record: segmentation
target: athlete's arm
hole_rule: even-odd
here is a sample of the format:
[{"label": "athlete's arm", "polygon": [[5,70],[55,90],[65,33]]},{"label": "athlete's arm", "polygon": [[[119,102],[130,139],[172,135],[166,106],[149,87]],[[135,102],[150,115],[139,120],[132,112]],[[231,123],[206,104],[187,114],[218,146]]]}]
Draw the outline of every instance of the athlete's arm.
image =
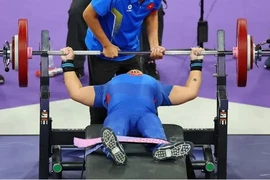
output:
[{"label": "athlete's arm", "polygon": [[159,46],[158,35],[158,10],[154,9],[146,18],[145,20],[146,24],[148,37],[150,48],[151,49],[156,47]]},{"label": "athlete's arm", "polygon": [[191,63],[190,64],[191,70],[187,81],[185,86],[180,86],[176,85],[172,86],[161,85],[160,89],[162,93],[163,99],[161,105],[179,105],[195,99],[198,95],[201,84],[202,78],[202,72],[201,74],[203,56],[199,55],[199,53],[204,49],[200,48],[193,48],[190,55],[191,59]]},{"label": "athlete's arm", "polygon": [[186,86],[182,86],[174,85],[170,93],[169,98],[171,102],[172,105],[179,105],[185,103],[194,99],[198,96],[199,90],[201,83],[202,75],[201,71],[198,71],[197,70],[190,72],[190,73],[189,77],[186,83]]},{"label": "athlete's arm", "polygon": [[101,26],[98,19],[99,16],[103,16],[110,12],[111,8],[112,0],[92,0],[91,2],[84,11],[83,13],[83,17],[86,23],[93,33],[97,38],[104,48],[110,45],[111,43],[109,39],[108,39]]},{"label": "athlete's arm", "polygon": [[83,87],[74,70],[73,58],[74,58],[73,50],[72,49],[68,47],[69,48],[64,48],[60,50],[65,54],[67,54],[65,56],[61,56],[62,60],[62,68],[64,72],[64,79],[65,85],[69,94],[70,98],[75,101],[85,105],[87,106],[102,107],[103,104],[102,101],[104,86],[105,85],[95,86],[89,86]]},{"label": "athlete's arm", "polygon": [[91,86],[82,87],[82,85],[80,81],[75,73],[76,72],[65,72],[64,75],[65,86],[66,86],[68,92],[71,99],[87,106],[93,106],[95,98],[95,93],[94,88],[95,87]]}]

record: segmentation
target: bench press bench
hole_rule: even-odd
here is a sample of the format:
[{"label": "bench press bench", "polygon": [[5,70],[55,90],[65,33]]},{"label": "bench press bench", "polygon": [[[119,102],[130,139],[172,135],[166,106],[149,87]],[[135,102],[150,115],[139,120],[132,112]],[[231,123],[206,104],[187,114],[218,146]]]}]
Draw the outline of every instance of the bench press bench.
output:
[{"label": "bench press bench", "polygon": [[[85,169],[85,178],[88,179],[153,179],[187,179],[187,173],[186,160],[185,158],[179,159],[172,161],[156,162],[152,157],[143,144],[132,144],[123,144],[126,153],[128,157],[127,165],[123,166],[116,166],[110,159],[106,158],[105,154],[100,150],[97,151],[86,156]],[[182,141],[184,139],[183,134],[183,128],[177,125],[167,124],[163,125],[167,137],[170,142]],[[100,137],[100,133],[103,125],[90,125],[86,128],[85,133],[87,139]]]}]

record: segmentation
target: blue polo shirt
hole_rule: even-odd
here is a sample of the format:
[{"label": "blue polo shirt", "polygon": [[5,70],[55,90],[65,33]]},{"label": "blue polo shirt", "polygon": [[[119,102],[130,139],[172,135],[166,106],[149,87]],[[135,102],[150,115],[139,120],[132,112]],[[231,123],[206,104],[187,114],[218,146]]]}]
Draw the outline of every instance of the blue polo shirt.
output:
[{"label": "blue polo shirt", "polygon": [[[140,3],[140,0],[92,0],[91,4],[93,8],[99,16],[99,21],[103,30],[110,41],[115,45],[119,47],[121,51],[138,51],[140,48],[140,37],[142,26],[143,21],[150,13],[159,9],[161,5],[161,0],[146,0],[142,3]],[[87,34],[85,40],[86,45],[89,50],[98,50],[102,51],[103,49],[102,45],[94,35],[88,27]],[[104,59],[116,61],[125,61],[135,56],[133,55],[120,55],[116,58],[112,59],[101,56],[100,57]]]}]

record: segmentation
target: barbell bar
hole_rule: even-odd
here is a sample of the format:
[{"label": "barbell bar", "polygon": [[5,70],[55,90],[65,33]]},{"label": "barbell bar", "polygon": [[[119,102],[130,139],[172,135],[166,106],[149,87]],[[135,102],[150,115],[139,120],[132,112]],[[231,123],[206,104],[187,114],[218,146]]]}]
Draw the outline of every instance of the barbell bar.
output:
[{"label": "barbell bar", "polygon": [[[164,55],[188,55],[192,52],[191,51],[190,49],[177,49],[173,50],[168,50],[164,52]],[[216,55],[220,54],[231,55],[233,54],[232,51],[222,51],[210,50],[206,50],[201,52],[202,55]],[[56,56],[66,55],[59,51],[32,51],[32,55],[40,55],[44,54]],[[119,51],[119,53],[117,54],[124,55],[150,55],[151,52],[149,51]],[[73,51],[75,55],[101,55],[104,54],[100,51],[75,51],[77,50]],[[3,50],[0,50],[0,56],[5,53]],[[10,50],[7,50],[7,53],[10,53]]]},{"label": "barbell bar", "polygon": [[[202,55],[233,55],[233,50],[229,51],[222,51],[210,50],[206,50],[199,53]],[[179,55],[177,56],[184,55],[189,55],[191,52],[191,50],[180,49],[178,50],[168,50],[164,52],[164,55]],[[46,55],[44,54],[56,56],[66,55],[60,51],[32,51],[32,55]],[[149,55],[152,53],[149,51],[119,51],[118,55]],[[75,51],[77,50],[73,51],[75,55],[101,55],[104,54],[100,51]],[[262,50],[260,51],[254,51],[255,54],[259,54],[262,56],[270,56],[270,50]],[[0,50],[0,56],[4,54],[4,50]],[[10,53],[10,50],[8,50],[7,53]]]},{"label": "barbell bar", "polygon": [[[12,63],[12,69],[18,70],[19,86],[22,87],[28,87],[28,59],[31,59],[33,55],[49,55],[58,56],[65,55],[60,51],[36,51],[32,50],[32,48],[28,46],[28,19],[18,19],[18,35],[16,35],[12,38],[12,42],[7,48],[7,42],[4,49],[0,51],[0,56],[4,56],[4,63],[7,67],[10,60]],[[255,45],[253,42],[253,37],[247,34],[247,23],[246,19],[240,18],[237,20],[236,37],[236,41],[237,47],[233,47],[231,51],[206,50],[200,53],[203,55],[216,55],[218,56],[233,55],[234,59],[236,59],[237,83],[238,87],[245,87],[247,80],[247,71],[253,68],[253,63],[256,59],[257,56],[270,56],[270,51],[255,51]],[[188,49],[177,49],[175,50],[169,50],[165,51],[164,55],[189,55],[191,51]],[[151,51],[119,51],[119,55],[149,55]],[[102,51],[74,51],[74,55],[102,55]]]},{"label": "barbell bar", "polygon": [[[177,50],[168,50],[164,52],[164,55],[188,55],[192,52],[191,51],[190,49],[181,49]],[[66,55],[60,51],[32,51],[32,55],[50,55],[57,56]],[[211,50],[201,51],[202,56],[203,55],[216,55],[220,54],[229,55],[233,55],[233,52],[231,51],[219,51]],[[151,52],[149,51],[119,51],[118,54],[121,55],[150,55]],[[100,51],[75,51],[77,50],[73,51],[75,55],[101,55],[104,54]],[[4,54],[4,50],[0,50],[0,55]],[[10,50],[7,50],[7,53],[10,53]]]},{"label": "barbell bar", "polygon": [[[164,55],[189,55],[191,52],[191,50],[169,50],[164,52]],[[149,51],[119,51],[118,54],[121,55],[149,55],[152,53]],[[66,55],[60,51],[34,51],[33,50],[32,55],[40,55],[44,54],[56,56]],[[101,55],[104,54],[100,51],[73,51],[75,55]],[[233,54],[232,51],[225,51],[221,52],[215,51],[202,51],[201,54],[204,55],[216,55],[220,54],[231,55]]]},{"label": "barbell bar", "polygon": [[[150,55],[151,52],[149,51],[119,51],[118,54],[121,55]],[[189,50],[169,50],[164,52],[164,55],[186,55],[190,54],[191,51]],[[104,54],[100,51],[74,51],[74,54],[77,55],[101,55]],[[49,51],[45,52],[37,51],[32,53],[34,54],[32,55],[41,55],[42,53],[46,53],[49,55],[62,55],[64,54],[60,51]],[[207,55],[214,55],[218,53],[217,51],[204,51],[200,54]],[[231,53],[230,54],[232,55],[232,52],[224,52],[227,54]]]},{"label": "barbell bar", "polygon": [[[199,54],[204,55],[233,55],[233,51],[223,51],[205,50],[207,51],[203,51]],[[164,55],[189,55],[191,52],[191,50],[183,50],[179,49],[181,50],[169,50],[164,52]],[[118,55],[149,55],[152,53],[149,51],[119,51]],[[32,55],[39,55],[46,54],[56,56],[66,55],[60,51],[33,51]],[[101,55],[104,54],[100,51],[74,51],[74,54],[77,55]],[[270,56],[270,51],[268,50],[265,50],[261,51],[255,51],[255,54],[259,54],[263,56]]]}]

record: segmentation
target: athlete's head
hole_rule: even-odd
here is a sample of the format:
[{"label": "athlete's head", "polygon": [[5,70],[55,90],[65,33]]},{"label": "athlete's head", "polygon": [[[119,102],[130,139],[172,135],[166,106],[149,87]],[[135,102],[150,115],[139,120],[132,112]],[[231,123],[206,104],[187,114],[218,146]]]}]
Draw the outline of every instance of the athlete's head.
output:
[{"label": "athlete's head", "polygon": [[143,74],[140,70],[136,69],[133,69],[127,72],[127,73],[131,75],[142,75]]}]

